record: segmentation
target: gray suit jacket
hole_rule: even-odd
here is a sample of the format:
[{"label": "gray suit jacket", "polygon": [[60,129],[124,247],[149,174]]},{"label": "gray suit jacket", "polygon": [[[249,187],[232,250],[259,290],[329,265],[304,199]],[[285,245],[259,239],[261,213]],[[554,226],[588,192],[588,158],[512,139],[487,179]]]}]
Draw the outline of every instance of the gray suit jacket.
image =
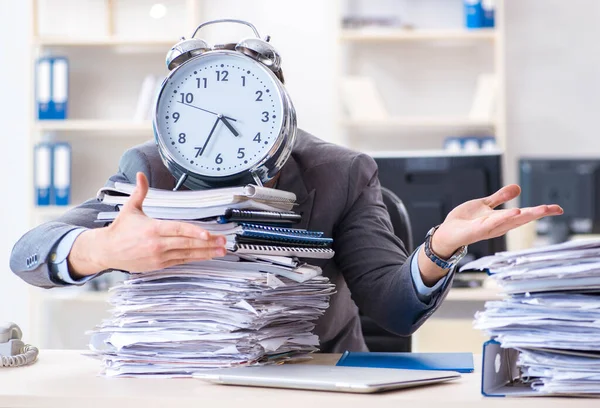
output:
[{"label": "gray suit jacket", "polygon": [[[295,210],[303,215],[300,227],[322,231],[334,240],[335,257],[331,260],[317,261],[323,272],[337,287],[337,293],[332,297],[329,309],[318,321],[315,331],[320,337],[322,352],[341,352],[345,350],[366,350],[361,330],[357,307],[385,328],[399,334],[408,335],[418,328],[436,309],[448,291],[451,279],[447,280],[443,289],[426,304],[419,299],[410,272],[410,259],[403,244],[393,233],[389,217],[382,200],[375,162],[368,156],[323,141],[299,130],[297,140],[290,158],[282,170],[278,188],[296,193],[298,205]],[[62,285],[49,271],[48,261],[53,249],[64,235],[78,227],[96,228],[101,226],[94,222],[99,211],[112,210],[93,198],[68,212],[56,221],[41,225],[24,235],[14,247],[10,260],[11,269],[28,283],[47,288]],[[160,159],[157,147],[152,141],[126,151],[121,160],[118,173],[110,178],[107,185],[111,185],[116,181],[135,182],[136,172],[141,171],[147,176],[151,187],[171,190],[176,182]]]}]

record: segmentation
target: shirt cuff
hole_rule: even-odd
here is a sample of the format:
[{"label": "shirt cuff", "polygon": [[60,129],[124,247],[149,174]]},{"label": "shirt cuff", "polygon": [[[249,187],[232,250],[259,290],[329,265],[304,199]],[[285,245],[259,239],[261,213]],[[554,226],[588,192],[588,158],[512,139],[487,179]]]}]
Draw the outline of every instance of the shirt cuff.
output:
[{"label": "shirt cuff", "polygon": [[96,274],[84,277],[80,279],[76,280],[70,275],[68,264],[68,256],[77,237],[87,229],[85,228],[77,228],[68,233],[59,241],[51,255],[49,266],[52,273],[61,281],[67,284],[80,285],[85,283],[96,276]]},{"label": "shirt cuff", "polygon": [[430,287],[426,286],[422,279],[420,269],[418,263],[418,255],[421,248],[422,247],[418,247],[414,254],[412,258],[411,265],[411,271],[412,277],[417,293],[418,298],[424,302],[428,302],[435,293],[443,286],[446,281],[448,277],[447,275],[439,280],[434,286]]}]

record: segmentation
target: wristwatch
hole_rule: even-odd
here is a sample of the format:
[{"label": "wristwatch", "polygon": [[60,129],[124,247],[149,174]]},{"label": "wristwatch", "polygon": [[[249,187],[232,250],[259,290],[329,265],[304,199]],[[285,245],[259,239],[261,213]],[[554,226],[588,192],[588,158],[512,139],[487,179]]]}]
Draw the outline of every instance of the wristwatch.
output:
[{"label": "wristwatch", "polygon": [[437,256],[433,251],[431,247],[431,241],[433,235],[440,225],[438,225],[430,229],[426,235],[424,246],[424,250],[427,257],[433,262],[441,268],[445,270],[450,270],[457,266],[458,262],[467,254],[467,246],[463,246],[458,249],[449,259],[443,259]]}]

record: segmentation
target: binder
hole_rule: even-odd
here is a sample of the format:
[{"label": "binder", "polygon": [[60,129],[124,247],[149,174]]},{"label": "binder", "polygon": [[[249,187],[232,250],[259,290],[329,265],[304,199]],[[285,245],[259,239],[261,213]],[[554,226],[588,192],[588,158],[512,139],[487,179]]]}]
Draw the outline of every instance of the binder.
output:
[{"label": "binder", "polygon": [[36,68],[36,82],[35,86],[36,90],[36,95],[38,119],[42,120],[47,119],[52,119],[53,115],[50,109],[51,95],[51,59],[47,58],[40,58],[37,63]]},{"label": "binder", "polygon": [[336,366],[361,367],[429,370],[456,371],[460,373],[470,373],[474,371],[473,357],[472,353],[415,353],[393,352],[352,352],[346,351],[337,363]]},{"label": "binder", "polygon": [[68,74],[69,70],[67,57],[43,57],[38,60],[36,70],[36,95],[38,118],[40,120],[59,120],[67,118],[68,96]]},{"label": "binder", "polygon": [[68,60],[64,57],[60,57],[52,59],[52,93],[51,104],[53,104],[54,110],[54,119],[67,119],[68,88]]},{"label": "binder", "polygon": [[483,15],[482,0],[464,0],[465,24],[466,28],[472,29],[473,28],[483,28]]},{"label": "binder", "polygon": [[482,373],[481,391],[482,395],[490,397],[544,396],[549,394],[539,392],[532,389],[530,385],[523,380],[517,362],[519,351],[514,349],[502,348],[499,342],[495,340],[490,340],[484,343],[483,350]]},{"label": "binder", "polygon": [[71,147],[69,143],[61,142],[53,145],[53,166],[52,191],[55,205],[62,206],[70,205],[71,185]]},{"label": "binder", "polygon": [[47,206],[51,204],[52,164],[52,148],[50,143],[38,143],[34,149],[34,178],[35,200],[37,206]]}]

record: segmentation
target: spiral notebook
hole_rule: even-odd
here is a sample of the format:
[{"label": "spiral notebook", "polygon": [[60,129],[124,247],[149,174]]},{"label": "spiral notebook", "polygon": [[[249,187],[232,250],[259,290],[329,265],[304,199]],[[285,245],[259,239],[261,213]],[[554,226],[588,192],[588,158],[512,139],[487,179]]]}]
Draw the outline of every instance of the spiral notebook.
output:
[{"label": "spiral notebook", "polygon": [[295,246],[308,247],[312,246],[321,247],[329,247],[334,241],[330,238],[322,237],[323,232],[287,228],[266,226],[254,224],[240,224],[236,233],[236,241],[239,243],[249,243],[264,244],[271,245],[275,243],[282,246]]},{"label": "spiral notebook", "polygon": [[333,250],[329,248],[301,247],[287,247],[275,245],[260,245],[246,244],[228,243],[227,246],[228,250],[234,253],[256,255],[268,255],[294,257],[302,258],[325,259],[331,259],[335,254]]}]

